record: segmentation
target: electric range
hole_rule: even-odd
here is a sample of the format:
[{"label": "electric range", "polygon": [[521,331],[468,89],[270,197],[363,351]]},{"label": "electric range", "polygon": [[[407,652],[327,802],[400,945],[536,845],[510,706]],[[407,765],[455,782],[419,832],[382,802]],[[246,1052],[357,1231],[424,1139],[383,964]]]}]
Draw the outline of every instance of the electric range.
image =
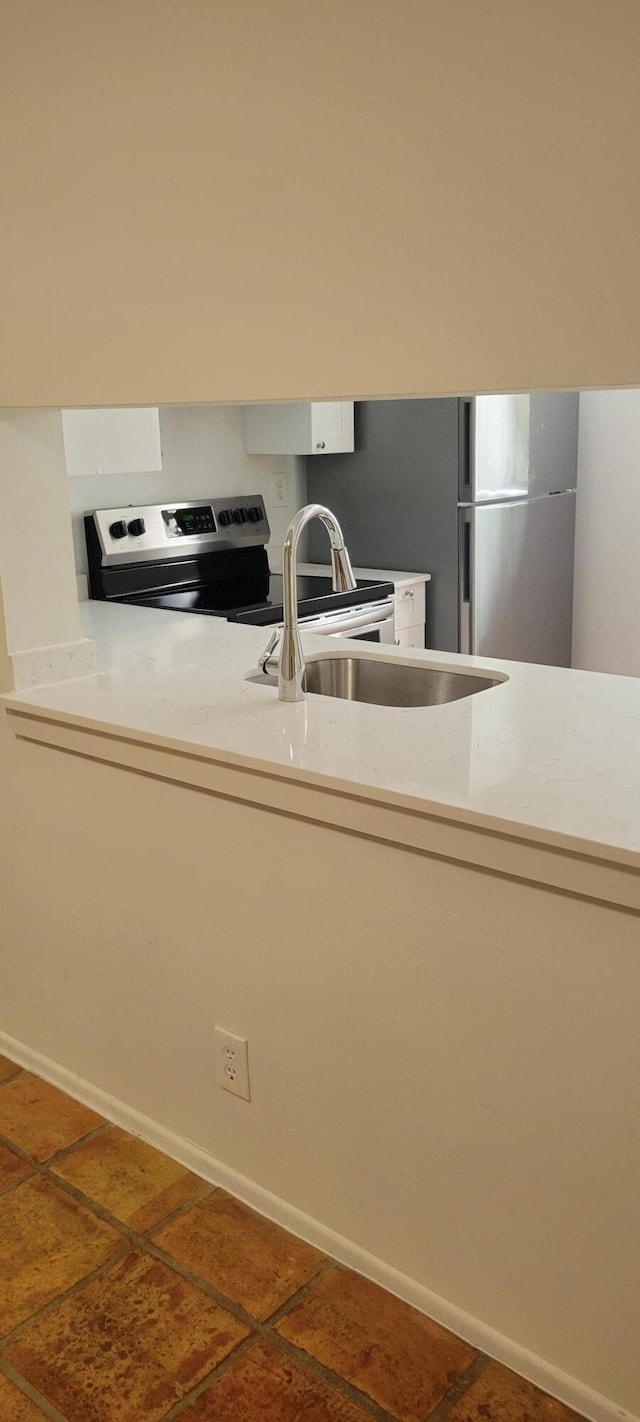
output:
[{"label": "electric range", "polygon": [[[266,547],[271,533],[262,496],[253,495],[159,505],[98,510],[84,516],[91,598],[217,617],[243,624],[270,626],[283,621],[283,576],[270,571]],[[355,591],[334,593],[330,576],[302,574],[297,578],[298,618],[308,629],[328,635],[353,635],[372,640],[389,640],[388,630],[393,625],[393,584],[359,579]]]}]

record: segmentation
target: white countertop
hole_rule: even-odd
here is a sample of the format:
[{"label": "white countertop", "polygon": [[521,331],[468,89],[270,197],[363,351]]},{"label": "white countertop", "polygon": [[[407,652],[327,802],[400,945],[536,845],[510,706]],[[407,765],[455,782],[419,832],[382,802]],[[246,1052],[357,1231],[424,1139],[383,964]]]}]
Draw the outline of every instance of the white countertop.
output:
[{"label": "white countertop", "polygon": [[7,696],[7,706],[62,723],[99,728],[154,745],[179,746],[226,763],[374,799],[380,803],[599,857],[619,865],[640,866],[640,680],[390,647],[383,649],[333,641],[330,653],[325,639],[304,634],[306,653],[333,655],[352,646],[359,654],[443,666],[498,669],[509,673],[508,682],[451,704],[427,708],[387,708],[310,695],[304,703],[281,704],[273,687],[246,680],[265,644],[266,631],[188,614],[90,602],[81,605],[83,632],[97,643],[99,674]]}]

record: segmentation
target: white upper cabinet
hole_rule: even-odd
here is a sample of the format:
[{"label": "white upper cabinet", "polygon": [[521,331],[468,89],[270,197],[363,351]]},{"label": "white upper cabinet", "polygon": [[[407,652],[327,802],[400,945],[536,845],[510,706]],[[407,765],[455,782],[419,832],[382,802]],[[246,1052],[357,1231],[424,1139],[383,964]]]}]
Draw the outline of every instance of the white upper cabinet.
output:
[{"label": "white upper cabinet", "polygon": [[249,453],[260,454],[305,455],[350,452],[354,451],[354,401],[323,401],[321,402],[253,405],[244,407],[245,450]]},{"label": "white upper cabinet", "polygon": [[62,410],[63,437],[68,475],[77,477],[86,475],[155,472],[162,470],[159,416],[159,410],[155,407]]}]

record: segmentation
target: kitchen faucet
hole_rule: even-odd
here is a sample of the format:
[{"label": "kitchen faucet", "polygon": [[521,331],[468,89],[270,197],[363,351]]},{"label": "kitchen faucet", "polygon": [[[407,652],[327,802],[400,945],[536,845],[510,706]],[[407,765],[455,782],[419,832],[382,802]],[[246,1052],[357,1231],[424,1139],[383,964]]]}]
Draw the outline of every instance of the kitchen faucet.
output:
[{"label": "kitchen faucet", "polygon": [[297,552],[300,535],[306,526],[315,518],[319,518],[328,531],[331,546],[332,586],[334,592],[354,591],[357,586],[339,522],[327,507],[315,503],[304,506],[294,517],[287,530],[283,553],[283,598],[284,624],[274,632],[259,662],[262,671],[266,673],[280,636],[282,637],[278,667],[278,695],[282,701],[293,702],[305,699],[306,693],[304,685],[305,663],[298,627],[297,600]]}]

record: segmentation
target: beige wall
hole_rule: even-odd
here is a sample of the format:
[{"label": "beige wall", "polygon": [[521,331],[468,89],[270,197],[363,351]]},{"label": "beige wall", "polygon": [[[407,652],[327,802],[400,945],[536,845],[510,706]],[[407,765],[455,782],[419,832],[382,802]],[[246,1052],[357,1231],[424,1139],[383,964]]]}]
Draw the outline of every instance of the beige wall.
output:
[{"label": "beige wall", "polygon": [[0,236],[0,306],[3,312],[0,403],[37,405],[144,403],[378,394],[640,383],[639,184],[640,7],[635,0],[484,0],[327,0],[307,6],[296,0],[110,0],[4,0],[0,87],[4,160]]},{"label": "beige wall", "polygon": [[[639,960],[638,918],[277,814],[0,735],[0,768],[10,813],[0,817],[2,980],[2,1029],[210,1153],[219,1160],[616,1404],[640,1416],[637,1344],[640,1162],[637,1122]],[[212,1030],[216,1022],[249,1038],[253,1096],[250,1105],[221,1091],[215,1083]]]},{"label": "beige wall", "polygon": [[576,523],[573,637],[573,665],[588,670],[640,676],[640,580],[638,573],[640,514],[640,390],[591,392],[581,395]]},{"label": "beige wall", "polygon": [[93,644],[81,638],[74,568],[69,501],[60,411],[0,409],[0,691],[80,675],[95,668]]},{"label": "beige wall", "polygon": [[39,411],[18,413],[0,409],[0,570],[8,651],[16,652],[80,638],[79,616],[73,572],[68,490],[59,412]]}]

